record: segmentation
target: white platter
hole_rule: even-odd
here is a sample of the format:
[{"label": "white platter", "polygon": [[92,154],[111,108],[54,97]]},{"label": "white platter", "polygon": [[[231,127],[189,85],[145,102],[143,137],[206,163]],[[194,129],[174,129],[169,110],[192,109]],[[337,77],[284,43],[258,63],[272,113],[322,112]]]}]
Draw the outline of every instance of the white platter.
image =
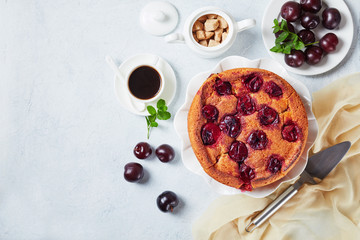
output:
[{"label": "white platter", "polygon": [[[338,28],[331,30],[325,29],[320,22],[318,27],[312,30],[316,34],[316,42],[327,33],[332,32],[337,35],[339,42],[335,51],[324,56],[322,60],[317,65],[309,65],[305,63],[300,68],[294,68],[287,65],[284,61],[284,54],[272,52],[270,50],[275,44],[275,38],[272,27],[274,19],[276,18],[281,21],[280,11],[281,7],[287,0],[271,0],[265,10],[262,22],[262,28],[261,26],[262,35],[266,50],[267,50],[271,57],[277,61],[289,71],[301,75],[315,75],[324,73],[336,67],[346,56],[351,47],[354,35],[354,26],[352,17],[348,7],[343,0],[323,0],[323,6],[318,14],[322,19],[321,14],[326,6],[337,8],[341,14],[341,21]],[[299,24],[293,24],[297,31],[304,28]]]},{"label": "white platter", "polygon": [[[308,157],[308,152],[316,138],[318,131],[317,123],[311,108],[311,95],[307,88],[301,82],[290,76],[284,68],[278,63],[270,59],[261,59],[251,60],[238,56],[230,56],[222,60],[212,69],[208,71],[200,73],[193,77],[190,81],[187,88],[185,102],[178,111],[175,116],[174,121],[175,130],[180,137],[182,142],[181,153],[182,161],[186,168],[195,173],[204,177],[205,181],[209,183],[212,189],[221,194],[244,194],[253,197],[259,198],[267,196],[277,189],[278,186],[283,182],[289,181],[297,177],[304,169],[306,165]],[[227,186],[216,181],[207,175],[198,161],[192,149],[188,135],[187,126],[187,117],[190,106],[195,95],[202,84],[208,77],[212,73],[218,73],[230,69],[243,67],[259,68],[271,71],[282,77],[291,84],[300,96],[304,104],[307,113],[309,125],[309,134],[305,149],[300,160],[288,174],[283,178],[267,186],[255,189],[250,192],[246,192]]]}]

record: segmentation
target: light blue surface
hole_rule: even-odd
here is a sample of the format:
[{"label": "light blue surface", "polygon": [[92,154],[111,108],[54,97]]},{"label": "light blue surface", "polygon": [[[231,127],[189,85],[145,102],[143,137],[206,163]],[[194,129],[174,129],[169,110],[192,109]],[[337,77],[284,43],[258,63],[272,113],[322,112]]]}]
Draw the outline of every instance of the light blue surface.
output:
[{"label": "light blue surface", "polygon": [[[113,86],[113,73],[104,60],[105,55],[110,54],[120,63],[130,56],[141,53],[155,53],[166,59],[173,67],[178,80],[178,89],[174,102],[169,106],[173,115],[183,103],[187,84],[193,75],[213,67],[221,58],[232,55],[240,55],[251,59],[269,57],[264,47],[260,30],[262,15],[268,1],[264,0],[190,1],[172,1],[179,11],[180,21],[176,31],[181,31],[186,17],[197,8],[209,5],[218,6],[230,12],[236,20],[254,17],[258,23],[256,27],[240,34],[231,49],[221,57],[214,59],[202,59],[184,45],[168,44],[161,38],[149,35],[141,29],[138,20],[141,7],[150,1],[120,0],[47,1],[23,0],[1,0],[0,5],[0,122],[2,127],[0,131],[0,240],[37,239],[180,239],[191,239],[191,224],[217,196],[207,185],[202,178],[188,171],[182,164],[179,152],[180,144],[171,121],[160,122],[160,126],[152,132],[149,143],[154,147],[166,142],[175,148],[177,155],[173,162],[165,164],[154,158],[145,161],[136,159],[131,151],[137,142],[146,140],[146,125],[144,117],[136,116],[123,110],[115,97]],[[313,77],[293,75],[304,83],[312,92],[343,76],[360,70],[359,29],[359,17],[360,1],[348,0],[355,24],[355,36],[353,45],[344,62],[328,73]],[[156,208],[156,198],[163,190],[171,190],[177,193],[181,199],[181,205],[174,214],[164,214]],[[123,166],[130,161],[140,162],[146,170],[148,180],[141,184],[128,183],[123,178]]]}]

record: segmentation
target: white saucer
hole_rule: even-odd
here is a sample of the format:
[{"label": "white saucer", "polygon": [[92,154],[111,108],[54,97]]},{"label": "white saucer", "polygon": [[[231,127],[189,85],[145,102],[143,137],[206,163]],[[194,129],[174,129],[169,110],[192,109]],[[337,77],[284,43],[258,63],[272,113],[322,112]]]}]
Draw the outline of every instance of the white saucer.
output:
[{"label": "white saucer", "polygon": [[[163,75],[166,82],[164,90],[159,99],[164,99],[167,106],[171,103],[175,95],[176,91],[176,77],[174,72],[172,68],[163,58],[159,57],[159,61],[157,65],[162,72]],[[125,79],[120,79],[115,76],[114,85],[115,89],[115,93],[122,107],[131,112],[135,114],[144,116],[149,115],[146,109],[143,111],[139,111],[133,108],[130,102],[127,91],[123,87],[120,81],[125,81]],[[126,73],[138,65],[147,64],[152,64],[154,59],[157,55],[149,54],[141,54],[129,58],[122,63],[119,67],[120,71],[126,75]],[[146,103],[146,107],[148,105],[156,106],[156,101]]]},{"label": "white saucer", "polygon": [[[270,50],[274,45],[275,37],[272,31],[273,21],[276,17],[280,21],[281,18],[280,13],[281,6],[288,0],[270,0],[263,16],[262,27],[262,35],[266,50],[267,50],[271,57],[281,64],[288,71],[301,75],[315,75],[324,73],[334,68],[345,58],[351,47],[354,34],[354,26],[352,17],[348,7],[344,1],[345,0],[323,0],[323,7],[318,15],[320,15],[326,6],[337,8],[340,12],[341,16],[341,21],[339,27],[333,30],[328,30],[322,27],[322,24],[312,31],[316,34],[317,40],[329,32],[335,33],[339,39],[339,43],[335,51],[326,55],[317,65],[309,65],[305,63],[300,68],[293,68],[288,66],[284,61],[284,54],[272,52]],[[293,24],[296,30],[302,29],[298,24]]]}]

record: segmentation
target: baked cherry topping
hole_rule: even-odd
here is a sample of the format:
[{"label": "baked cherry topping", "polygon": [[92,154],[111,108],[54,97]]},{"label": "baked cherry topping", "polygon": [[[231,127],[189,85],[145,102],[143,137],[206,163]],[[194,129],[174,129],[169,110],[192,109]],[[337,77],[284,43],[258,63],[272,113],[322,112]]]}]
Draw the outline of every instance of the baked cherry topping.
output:
[{"label": "baked cherry topping", "polygon": [[263,84],[263,80],[261,76],[255,73],[251,73],[243,77],[242,80],[243,83],[248,90],[252,92],[258,92]]},{"label": "baked cherry topping", "polygon": [[290,142],[294,142],[298,140],[300,134],[300,130],[298,126],[293,122],[291,121],[287,121],[282,128],[282,135],[283,139],[284,139]]},{"label": "baked cherry topping", "polygon": [[215,143],[219,137],[220,135],[220,128],[215,124],[210,122],[210,123],[205,124],[202,128],[201,133],[202,140],[204,145],[211,145]]},{"label": "baked cherry topping", "polygon": [[243,184],[242,186],[241,184],[240,190],[245,191],[252,191],[253,188],[252,188],[251,184]]},{"label": "baked cherry topping", "polygon": [[282,164],[284,160],[284,158],[278,155],[273,154],[273,155],[270,156],[268,161],[267,170],[274,174],[281,170]]},{"label": "baked cherry topping", "polygon": [[258,115],[260,122],[261,125],[266,125],[275,124],[279,122],[279,118],[278,114],[273,108],[266,106],[265,106],[259,110]]},{"label": "baked cherry topping", "polygon": [[254,177],[255,179],[255,170],[243,163],[239,166],[240,178],[244,183],[250,183],[250,182]]},{"label": "baked cherry topping", "polygon": [[241,163],[242,162],[246,159],[248,155],[248,151],[246,146],[243,142],[235,141],[230,145],[229,153],[228,151],[228,153],[230,158],[236,161]]},{"label": "baked cherry topping", "polygon": [[204,118],[210,121],[216,121],[218,117],[219,111],[218,113],[218,109],[214,106],[210,105],[206,105],[202,107],[202,114]]},{"label": "baked cherry topping", "polygon": [[248,136],[247,142],[253,149],[257,150],[261,150],[265,148],[267,144],[268,140],[267,139],[266,133],[261,130],[257,130],[253,132]]},{"label": "baked cherry topping", "polygon": [[241,130],[241,125],[239,119],[233,115],[227,115],[223,117],[219,124],[219,126],[220,130],[224,132],[229,136],[233,138],[235,138],[240,134]]},{"label": "baked cherry topping", "polygon": [[219,78],[217,78],[215,82],[214,87],[216,91],[219,95],[231,95],[232,93],[232,87],[229,81],[223,81]]},{"label": "baked cherry topping", "polygon": [[239,98],[237,104],[237,111],[241,113],[243,115],[249,115],[255,112],[256,109],[255,104],[251,97],[248,95],[244,95]]},{"label": "baked cherry topping", "polygon": [[265,92],[271,97],[279,97],[283,94],[282,90],[275,82],[271,81],[265,84]]}]

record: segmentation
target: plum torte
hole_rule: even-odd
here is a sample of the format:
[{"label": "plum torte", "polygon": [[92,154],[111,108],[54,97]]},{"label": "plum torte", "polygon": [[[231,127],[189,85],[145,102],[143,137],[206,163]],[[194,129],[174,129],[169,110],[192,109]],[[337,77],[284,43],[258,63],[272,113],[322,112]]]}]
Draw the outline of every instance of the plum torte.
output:
[{"label": "plum torte", "polygon": [[273,183],[287,174],[299,160],[305,146],[308,133],[308,123],[306,111],[300,98],[292,86],[279,76],[269,71],[252,68],[237,68],[210,75],[201,86],[194,98],[188,114],[188,129],[190,141],[196,157],[207,174],[214,179],[226,185],[246,191]]}]

